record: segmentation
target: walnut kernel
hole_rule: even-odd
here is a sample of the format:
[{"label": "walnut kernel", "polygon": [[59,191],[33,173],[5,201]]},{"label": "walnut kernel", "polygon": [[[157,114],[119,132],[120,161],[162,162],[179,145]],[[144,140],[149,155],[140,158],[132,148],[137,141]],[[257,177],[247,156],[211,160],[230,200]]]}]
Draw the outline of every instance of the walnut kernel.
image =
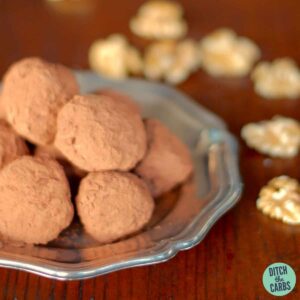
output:
[{"label": "walnut kernel", "polygon": [[271,120],[263,121],[256,123],[250,123],[246,125],[242,128],[241,135],[249,147],[253,148],[259,152],[275,157],[289,158],[296,156],[299,150],[300,144],[300,126],[299,122],[293,119],[279,116],[274,116]]},{"label": "walnut kernel", "polygon": [[191,39],[188,39],[178,42],[170,40],[162,41],[151,44],[146,50],[144,60],[144,73],[147,78],[156,80],[163,79],[172,84],[176,84],[183,81],[194,71],[200,66],[200,56],[195,42]]},{"label": "walnut kernel", "polygon": [[130,22],[130,27],[133,33],[145,38],[154,39],[176,39],[182,37],[186,34],[187,30],[187,26],[186,22],[182,19],[183,11],[181,5],[172,1],[162,0],[155,0],[153,1],[149,1],[142,5],[139,9],[137,15]]},{"label": "walnut kernel", "polygon": [[96,40],[91,46],[89,52],[89,61],[91,68],[95,71],[108,77],[119,79],[124,78],[130,73],[135,74],[139,74],[142,69],[142,59],[138,50],[129,44],[124,36],[118,34],[114,34],[103,40]]},{"label": "walnut kernel", "polygon": [[255,91],[260,95],[265,98],[270,99],[283,98],[287,98],[294,99],[300,96],[300,71],[295,62],[288,58],[280,58],[282,59],[277,59],[270,63],[268,62],[262,62],[257,65],[253,71],[251,76],[254,82]]},{"label": "walnut kernel", "polygon": [[281,176],[272,179],[267,185],[262,188],[259,194],[257,201],[257,208],[270,217],[280,220],[285,223],[296,225],[296,224],[300,224],[300,186],[298,181],[287,176]]},{"label": "walnut kernel", "polygon": [[240,37],[232,30],[225,28],[221,28],[204,37],[200,42],[199,47],[202,58],[202,64],[204,69],[212,76],[244,76],[250,71],[253,65],[258,59],[260,56],[260,50],[254,42],[245,37]]}]

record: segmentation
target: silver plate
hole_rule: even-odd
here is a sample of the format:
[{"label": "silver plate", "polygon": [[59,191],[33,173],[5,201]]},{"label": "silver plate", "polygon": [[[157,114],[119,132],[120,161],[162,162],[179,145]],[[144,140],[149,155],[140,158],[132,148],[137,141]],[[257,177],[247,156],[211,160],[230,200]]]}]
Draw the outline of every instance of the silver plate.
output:
[{"label": "silver plate", "polygon": [[242,185],[238,169],[237,146],[235,139],[229,134],[224,123],[219,118],[191,100],[185,95],[165,85],[138,80],[112,81],[100,77],[90,72],[76,72],[83,93],[102,88],[112,88],[123,92],[133,97],[141,106],[145,117],[154,117],[159,119],[164,123],[188,145],[194,157],[195,174],[189,181],[159,201],[152,220],[145,230],[123,240],[107,245],[101,245],[86,236],[77,221],[57,239],[46,246],[37,246],[14,243],[2,243],[0,248],[0,266],[23,270],[52,278],[69,280],[84,279],[127,268],[158,263],[168,260],[181,250],[185,250],[195,246],[203,239],[213,224],[238,201],[242,189]]}]

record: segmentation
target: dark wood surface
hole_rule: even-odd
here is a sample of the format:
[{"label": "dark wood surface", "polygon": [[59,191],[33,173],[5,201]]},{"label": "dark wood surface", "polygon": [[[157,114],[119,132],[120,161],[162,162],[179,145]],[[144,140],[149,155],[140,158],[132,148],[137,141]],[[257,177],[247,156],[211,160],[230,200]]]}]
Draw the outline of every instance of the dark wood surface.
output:
[{"label": "dark wood surface", "polygon": [[[289,160],[269,159],[249,149],[241,142],[241,170],[245,184],[244,194],[239,204],[223,217],[212,229],[203,242],[193,249],[181,253],[168,262],[157,265],[126,270],[85,281],[65,282],[56,281],[14,270],[0,269],[0,298],[7,299],[207,299],[252,299],[274,299],[262,287],[262,274],[266,266],[271,263],[280,261],[291,264],[300,279],[300,227],[287,226],[267,218],[255,209],[255,203],[258,191],[269,179],[277,175],[286,174],[300,179],[299,158]],[[89,13],[72,15],[59,13],[48,6],[41,0],[0,0],[0,74],[2,75],[10,64],[21,57],[38,55],[50,60],[60,62],[74,68],[87,68],[87,51],[90,44],[94,39],[115,32],[125,33],[136,46],[143,47],[145,42],[130,34],[128,27],[129,18],[133,15],[142,1],[137,0],[125,1],[102,0],[94,2],[90,0],[93,7]],[[199,39],[211,30],[226,25],[255,40],[261,48],[265,59],[287,56],[294,57],[300,64],[300,2],[296,0],[221,0],[200,1],[182,0],[190,27],[189,36]],[[259,120],[278,114],[295,117],[300,120],[300,100],[266,101],[255,95],[250,79],[213,79],[200,70],[186,82],[180,85],[179,89],[190,95],[199,102],[225,119],[231,131],[238,136],[241,126],[247,122]],[[300,299],[299,283],[295,291],[284,299]]]}]

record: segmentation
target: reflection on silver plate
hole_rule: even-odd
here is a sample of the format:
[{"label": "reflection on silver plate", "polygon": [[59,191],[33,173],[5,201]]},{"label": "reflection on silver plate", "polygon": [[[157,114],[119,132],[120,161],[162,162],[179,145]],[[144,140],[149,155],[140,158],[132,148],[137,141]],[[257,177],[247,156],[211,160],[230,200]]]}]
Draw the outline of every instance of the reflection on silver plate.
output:
[{"label": "reflection on silver plate", "polygon": [[37,246],[2,242],[0,249],[0,266],[18,269],[27,271],[51,278],[71,280],[88,278],[127,268],[163,262],[173,257],[178,251],[188,249],[198,244],[205,236],[213,224],[238,201],[242,188],[238,169],[237,148],[236,141],[226,130],[225,124],[217,117],[192,101],[188,97],[173,89],[164,85],[138,80],[112,81],[100,77],[90,72],[76,72],[83,93],[94,91],[101,88],[112,88],[123,92],[133,97],[141,106],[145,117],[154,117],[161,120],[189,146],[194,158],[195,174],[190,180],[158,201],[156,210],[150,224],[141,232],[127,238],[108,245],[101,245],[84,234],[78,220],[56,240],[45,246]]}]

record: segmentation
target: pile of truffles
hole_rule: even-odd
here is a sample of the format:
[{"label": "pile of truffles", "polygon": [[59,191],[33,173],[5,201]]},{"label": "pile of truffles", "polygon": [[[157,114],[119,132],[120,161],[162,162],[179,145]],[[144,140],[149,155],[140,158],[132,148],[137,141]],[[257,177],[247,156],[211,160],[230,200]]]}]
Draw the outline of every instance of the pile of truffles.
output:
[{"label": "pile of truffles", "polygon": [[[50,63],[38,58],[26,58],[12,65],[4,76],[0,100],[1,111],[0,132],[0,235],[4,239],[36,244],[45,244],[54,239],[72,223],[76,211],[86,232],[101,243],[109,243],[137,232],[145,227],[151,218],[155,207],[154,199],[186,180],[192,172],[192,161],[186,146],[158,120],[151,119],[143,120],[138,105],[131,99],[114,91],[104,90],[87,95],[81,95],[74,74],[64,66]],[[69,179],[72,175],[80,179],[77,195],[71,195]]]}]

